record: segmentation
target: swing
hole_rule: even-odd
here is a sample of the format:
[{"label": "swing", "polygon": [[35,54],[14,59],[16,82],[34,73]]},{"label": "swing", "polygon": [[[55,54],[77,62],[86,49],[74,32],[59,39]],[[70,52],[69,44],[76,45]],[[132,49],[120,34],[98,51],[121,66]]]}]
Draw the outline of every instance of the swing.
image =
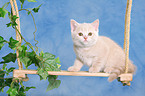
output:
[{"label": "swing", "polygon": [[[124,40],[124,44],[125,60],[125,73],[118,76],[119,77],[119,81],[120,81],[124,84],[122,85],[126,85],[131,86],[130,81],[132,81],[133,75],[132,73],[128,73],[128,68],[129,52],[129,41],[130,35],[129,37],[130,31],[130,18],[131,12],[132,0],[127,0],[126,12],[125,17],[125,25]],[[107,77],[111,74],[105,73],[90,73],[86,71],[75,72],[61,71],[48,71],[48,74],[51,75],[56,75],[73,76],[92,76],[103,77]],[[19,59],[19,58],[17,58],[19,69],[17,69],[13,70],[13,77],[16,78],[20,78],[24,81],[28,81],[29,77],[28,79],[27,74],[37,74],[37,71],[35,70],[23,70],[22,64]],[[16,0],[14,0],[14,5],[13,5],[13,0],[10,0],[10,3],[12,7],[13,15],[16,15],[18,18],[19,16],[17,5],[15,1]],[[19,30],[16,30],[16,41],[17,39],[20,43],[21,41],[21,39],[18,32],[17,31],[21,32],[20,31],[20,24],[19,17],[16,21],[18,25],[17,28]],[[18,57],[19,53],[17,49],[16,53],[17,57]],[[14,6],[15,5],[15,8],[14,10]],[[16,13],[15,11],[16,8]]]}]

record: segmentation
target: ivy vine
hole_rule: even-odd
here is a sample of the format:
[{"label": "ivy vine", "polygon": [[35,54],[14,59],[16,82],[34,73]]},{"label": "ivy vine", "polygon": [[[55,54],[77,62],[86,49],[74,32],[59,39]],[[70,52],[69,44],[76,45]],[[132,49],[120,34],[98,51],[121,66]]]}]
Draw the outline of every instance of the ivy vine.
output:
[{"label": "ivy vine", "polygon": [[[26,96],[26,91],[28,91],[33,88],[33,89],[35,88],[34,86],[28,87],[24,86],[22,80],[18,78],[9,77],[9,74],[12,73],[15,68],[15,67],[6,68],[9,66],[13,66],[12,65],[8,65],[10,62],[15,63],[17,59],[16,52],[17,49],[19,52],[19,57],[18,57],[20,60],[24,65],[27,70],[29,66],[33,64],[37,67],[37,73],[40,77],[40,80],[44,79],[44,80],[48,79],[49,83],[47,90],[47,91],[51,90],[55,88],[58,88],[61,82],[62,81],[58,80],[57,79],[58,76],[53,76],[49,75],[47,71],[60,71],[60,61],[58,56],[56,59],[55,55],[54,55],[50,53],[41,51],[40,53],[39,53],[37,45],[38,41],[35,38],[35,34],[37,30],[34,17],[32,13],[37,13],[42,5],[42,4],[35,8],[26,8],[28,9],[23,8],[23,5],[26,0],[20,0],[19,0],[20,4],[21,4],[19,12],[23,10],[28,12],[27,13],[27,14],[32,16],[35,28],[35,31],[33,32],[34,36],[34,39],[36,42],[35,46],[31,46],[33,45],[27,41],[26,40],[21,34],[18,30],[16,26],[17,26],[16,19],[20,18],[15,15],[12,14],[12,10],[10,11],[9,12],[6,8],[10,5],[10,2],[5,3],[1,8],[0,6],[0,17],[5,18],[7,13],[10,20],[10,22],[6,24],[7,27],[11,27],[16,30],[17,30],[20,36],[23,41],[23,44],[16,40],[12,37],[11,36],[9,40],[5,40],[2,35],[1,37],[0,35],[0,50],[5,46],[7,45],[10,49],[14,51],[13,53],[8,53],[7,55],[2,57],[3,61],[0,61],[0,63],[2,66],[0,69],[0,92],[2,92],[4,91],[4,87],[9,87],[9,88],[6,93],[11,96]],[[35,0],[27,0],[29,2],[38,2]]]}]

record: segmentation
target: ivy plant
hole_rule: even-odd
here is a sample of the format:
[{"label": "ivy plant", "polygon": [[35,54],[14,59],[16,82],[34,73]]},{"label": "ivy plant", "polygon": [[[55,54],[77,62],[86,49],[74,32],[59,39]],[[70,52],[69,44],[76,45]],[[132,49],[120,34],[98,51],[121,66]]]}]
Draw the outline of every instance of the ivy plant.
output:
[{"label": "ivy plant", "polygon": [[[9,20],[11,21],[6,24],[7,27],[11,27],[15,30],[17,30],[23,42],[24,43],[21,43],[13,38],[11,36],[9,40],[5,40],[3,36],[0,36],[0,50],[4,47],[2,46],[7,46],[12,50],[15,52],[11,53],[7,53],[7,55],[2,57],[2,61],[0,61],[1,66],[3,66],[0,69],[0,92],[3,92],[5,87],[9,87],[9,88],[6,93],[11,96],[26,96],[26,91],[28,91],[33,88],[34,89],[36,88],[33,86],[27,87],[23,85],[23,81],[19,78],[17,78],[9,77],[10,73],[12,73],[15,68],[11,65],[8,64],[13,63],[14,65],[17,59],[16,51],[18,49],[20,62],[24,64],[25,68],[28,69],[30,65],[34,64],[37,68],[37,73],[40,77],[40,80],[44,79],[44,80],[48,79],[49,84],[48,85],[47,91],[51,90],[55,88],[58,88],[61,82],[62,81],[58,80],[57,79],[58,76],[53,76],[49,75],[47,71],[60,71],[60,61],[58,56],[56,59],[56,56],[48,52],[42,52],[44,51],[39,52],[38,49],[37,45],[38,41],[35,38],[35,34],[36,30],[35,30],[34,35],[34,39],[36,42],[35,46],[31,46],[33,45],[27,41],[17,29],[17,25],[16,20],[20,17],[16,17],[18,16],[12,14],[12,10],[8,11],[7,6],[11,5],[10,4],[10,2],[6,2],[1,8],[0,6],[0,16],[1,18],[5,18],[8,13]],[[20,4],[21,4],[19,12],[23,10],[28,12],[27,13],[27,14],[32,16],[34,22],[35,28],[36,29],[36,26],[34,17],[32,13],[37,13],[42,5],[42,4],[35,8],[23,8],[23,6],[24,2],[28,1],[29,2],[38,2],[35,0],[19,0]],[[7,67],[12,66],[9,68]]]}]

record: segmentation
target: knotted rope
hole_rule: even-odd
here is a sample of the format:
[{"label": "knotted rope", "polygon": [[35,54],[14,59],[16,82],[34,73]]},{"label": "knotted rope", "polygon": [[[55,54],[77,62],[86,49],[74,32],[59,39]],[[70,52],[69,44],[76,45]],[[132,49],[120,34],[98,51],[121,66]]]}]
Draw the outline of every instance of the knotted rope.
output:
[{"label": "knotted rope", "polygon": [[[20,21],[18,9],[17,5],[16,0],[10,0],[10,2],[12,10],[13,16],[15,15],[19,18],[16,19],[17,26],[16,27],[16,40],[19,41],[20,45],[21,43],[21,36],[19,35],[20,29]],[[19,55],[19,51],[17,48],[16,53],[17,59],[19,68],[20,70],[23,69],[22,62],[21,64],[19,57],[18,59]],[[19,32],[18,33],[18,31],[19,31]]]},{"label": "knotted rope", "polygon": [[125,17],[125,26],[124,39],[124,45],[125,59],[125,73],[128,73],[128,69],[129,55],[129,46],[130,32],[130,22],[131,14],[132,0],[127,0],[126,12]]}]

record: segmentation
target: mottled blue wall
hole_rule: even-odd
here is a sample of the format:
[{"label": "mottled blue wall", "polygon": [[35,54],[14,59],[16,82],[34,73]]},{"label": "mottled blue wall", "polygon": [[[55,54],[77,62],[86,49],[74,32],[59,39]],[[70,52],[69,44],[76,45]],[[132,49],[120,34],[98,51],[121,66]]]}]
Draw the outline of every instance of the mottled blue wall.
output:
[{"label": "mottled blue wall", "polygon": [[[75,55],[73,51],[73,45],[71,37],[70,28],[70,19],[74,19],[80,23],[85,22],[92,22],[97,19],[101,20],[100,21],[100,25],[99,29],[100,31],[100,35],[108,36],[118,43],[121,46],[123,46],[124,30],[124,24],[126,4],[126,0],[37,0],[37,3],[29,3],[25,2],[24,7],[26,8],[35,7],[41,4],[43,4],[39,11],[39,13],[34,15],[36,22],[38,30],[36,34],[36,38],[39,42],[39,47],[43,49],[45,52],[49,52],[54,54],[58,57],[60,57],[61,65],[63,70],[66,70],[69,66],[73,65],[74,59],[75,59]],[[40,81],[39,76],[35,75],[29,75],[29,81],[24,83],[27,86],[34,86],[38,87],[27,92],[27,96],[145,96],[145,83],[144,85],[145,77],[145,47],[145,10],[144,3],[145,5],[145,0],[133,0],[132,12],[131,25],[130,51],[130,58],[138,68],[130,87],[127,86],[123,87],[121,83],[116,80],[111,83],[107,82],[107,78],[97,77],[82,77],[62,76],[58,76],[62,83],[59,88],[46,92],[48,81],[43,81],[45,80]],[[22,34],[27,40],[33,44],[35,44],[33,37],[34,27],[33,22],[31,16],[27,16],[26,11],[20,12],[21,28]],[[6,40],[11,36],[15,37],[14,31],[12,31],[12,28],[6,28],[6,24],[10,21],[7,17],[4,19],[0,17],[0,33]],[[5,55],[10,51],[6,45],[0,52],[0,60],[2,60],[1,57]],[[0,0],[0,7],[6,2],[10,0]],[[4,92],[5,93],[0,93],[0,96],[7,96],[6,94],[7,87]],[[89,70],[86,66],[81,70]],[[36,69],[33,65],[28,68]],[[18,66],[16,64],[12,66]]]}]

